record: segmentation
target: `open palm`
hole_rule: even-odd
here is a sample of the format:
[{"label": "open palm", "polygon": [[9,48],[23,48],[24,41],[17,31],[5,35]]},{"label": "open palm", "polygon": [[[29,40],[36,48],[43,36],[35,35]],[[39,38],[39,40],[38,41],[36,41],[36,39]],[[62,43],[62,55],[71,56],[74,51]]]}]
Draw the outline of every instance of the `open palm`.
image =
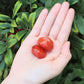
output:
[{"label": "open palm", "polygon": [[[58,3],[54,5],[52,9],[50,10],[49,15],[47,9],[42,10],[42,11],[39,16],[39,17],[36,22],[31,32],[24,41],[21,46],[17,53],[13,62],[11,70],[9,75],[11,78],[12,79],[16,78],[18,82],[19,83],[22,84],[22,82],[20,83],[19,79],[20,80],[24,80],[29,84],[39,84],[44,82],[60,74],[71,58],[70,49],[69,50],[70,44],[71,43],[67,41],[70,33],[71,27],[73,21],[74,15],[74,11],[71,7],[69,10],[69,4],[66,2],[65,1],[62,5]],[[34,56],[31,51],[33,45],[37,44],[37,41],[39,37],[46,37],[46,36],[51,38],[54,44],[54,48],[53,48],[52,52],[48,53],[46,57],[42,59],[39,59]],[[13,82],[11,83],[13,84]]]}]

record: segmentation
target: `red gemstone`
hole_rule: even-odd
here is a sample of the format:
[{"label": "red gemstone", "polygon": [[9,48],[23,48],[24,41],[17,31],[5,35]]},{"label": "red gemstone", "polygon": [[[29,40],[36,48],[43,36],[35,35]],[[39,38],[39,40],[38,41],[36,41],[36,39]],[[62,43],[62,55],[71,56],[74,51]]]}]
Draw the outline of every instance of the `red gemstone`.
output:
[{"label": "red gemstone", "polygon": [[52,52],[53,46],[53,41],[48,37],[42,37],[38,39],[38,42],[39,46],[46,50],[50,52],[51,50]]},{"label": "red gemstone", "polygon": [[37,45],[35,45],[32,47],[32,51],[33,55],[37,56],[36,57],[40,59],[46,57],[46,51],[41,47]]}]

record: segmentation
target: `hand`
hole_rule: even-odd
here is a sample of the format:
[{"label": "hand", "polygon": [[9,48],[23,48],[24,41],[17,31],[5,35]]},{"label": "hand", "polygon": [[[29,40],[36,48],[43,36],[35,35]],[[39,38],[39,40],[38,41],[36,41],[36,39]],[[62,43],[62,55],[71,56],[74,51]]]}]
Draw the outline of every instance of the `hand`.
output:
[{"label": "hand", "polygon": [[[62,5],[58,3],[54,5],[49,14],[47,9],[42,10],[42,11],[39,16],[39,17],[36,22],[31,32],[28,36],[24,41],[18,51],[14,59],[11,70],[8,77],[11,80],[11,84],[29,84],[39,84],[44,82],[55,77],[61,73],[71,58],[70,47],[70,42],[67,41],[70,33],[71,27],[73,21],[74,15],[74,11],[71,7],[69,10],[69,4],[68,2],[64,2]],[[42,37],[46,37],[46,36],[50,37],[52,40],[54,44],[54,48],[53,48],[52,52],[48,53],[46,57],[42,59],[39,59],[34,56],[31,51],[33,45],[37,44],[37,42],[38,38]],[[16,81],[16,83],[13,82]],[[9,84],[10,84],[10,82],[8,83]]]}]

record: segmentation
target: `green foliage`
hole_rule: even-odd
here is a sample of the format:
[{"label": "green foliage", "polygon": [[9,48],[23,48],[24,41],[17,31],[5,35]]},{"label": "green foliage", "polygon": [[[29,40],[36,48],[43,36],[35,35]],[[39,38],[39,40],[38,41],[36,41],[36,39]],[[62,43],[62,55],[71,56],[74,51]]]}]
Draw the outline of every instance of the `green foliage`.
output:
[{"label": "green foliage", "polygon": [[20,1],[17,1],[14,7],[13,12],[13,18],[14,18],[20,8],[22,4]]},{"label": "green foliage", "polygon": [[21,30],[23,31],[18,31],[20,32],[16,33],[16,37],[18,40],[18,41],[25,35],[26,31],[27,30]]},{"label": "green foliage", "polygon": [[4,42],[0,41],[0,54],[2,54],[6,51],[6,47]]},{"label": "green foliage", "polygon": [[31,13],[29,16],[28,21],[30,29],[32,29],[33,26],[35,21],[36,13]]},{"label": "green foliage", "polygon": [[10,17],[6,15],[0,14],[0,21],[11,21]]},{"label": "green foliage", "polygon": [[8,23],[0,23],[0,28],[3,29],[11,27],[12,26]]},{"label": "green foliage", "polygon": [[4,60],[7,66],[10,66],[12,64],[13,60],[13,55],[11,49],[8,49],[6,54]]},{"label": "green foliage", "polygon": [[42,10],[42,9],[47,8],[50,12],[50,10],[55,3],[61,3],[65,1],[68,1],[70,3],[70,7],[74,8],[76,12],[75,11],[75,16],[71,32],[69,39],[71,43],[71,48],[72,58],[70,62],[63,72],[58,76],[46,82],[45,84],[84,84],[84,0],[16,0],[10,0],[8,3],[8,0],[0,0],[0,19],[0,83],[5,79],[8,74],[10,70],[11,65],[13,61],[13,59],[15,55],[21,44],[28,35],[32,29],[35,22],[39,15]]}]

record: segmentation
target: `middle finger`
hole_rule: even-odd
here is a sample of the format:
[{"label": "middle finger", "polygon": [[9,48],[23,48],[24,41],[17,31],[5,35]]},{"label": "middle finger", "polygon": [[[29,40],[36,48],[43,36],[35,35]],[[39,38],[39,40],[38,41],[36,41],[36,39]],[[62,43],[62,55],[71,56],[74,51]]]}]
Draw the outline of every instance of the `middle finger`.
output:
[{"label": "middle finger", "polygon": [[40,36],[47,36],[48,35],[52,25],[53,25],[55,19],[60,9],[61,5],[61,4],[58,3],[54,5],[54,6],[49,13],[45,21],[40,33]]}]

